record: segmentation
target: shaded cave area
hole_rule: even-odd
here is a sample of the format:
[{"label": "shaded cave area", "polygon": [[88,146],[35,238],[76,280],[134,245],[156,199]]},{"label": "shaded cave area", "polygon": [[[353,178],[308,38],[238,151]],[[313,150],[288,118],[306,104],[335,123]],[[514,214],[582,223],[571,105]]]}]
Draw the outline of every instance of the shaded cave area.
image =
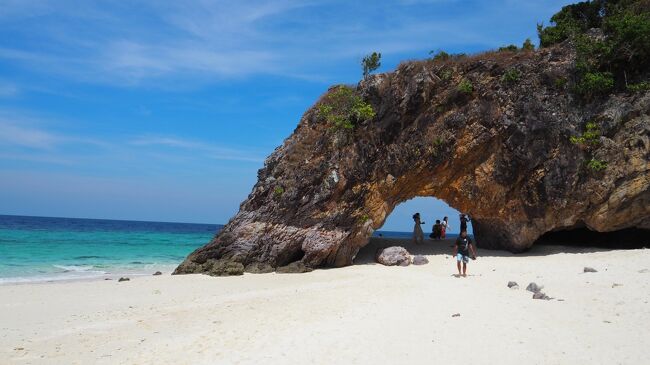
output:
[{"label": "shaded cave area", "polygon": [[592,230],[583,225],[579,226],[547,232],[538,239],[534,245],[555,245],[581,247],[589,247],[611,249],[631,249],[650,248],[650,229],[630,228],[607,232],[600,232]]}]

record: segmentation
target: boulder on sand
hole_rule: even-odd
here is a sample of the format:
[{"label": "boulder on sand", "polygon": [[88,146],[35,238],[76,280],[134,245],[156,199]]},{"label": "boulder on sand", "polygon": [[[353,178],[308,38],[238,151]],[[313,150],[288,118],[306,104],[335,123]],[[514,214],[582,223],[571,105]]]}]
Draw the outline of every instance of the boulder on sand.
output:
[{"label": "boulder on sand", "polygon": [[509,287],[507,288],[515,289],[519,289],[519,288],[518,284],[514,281],[509,281],[507,285]]},{"label": "boulder on sand", "polygon": [[395,246],[386,248],[377,251],[376,260],[380,264],[388,266],[407,266],[411,264],[411,260],[409,252],[405,248],[398,246]]}]

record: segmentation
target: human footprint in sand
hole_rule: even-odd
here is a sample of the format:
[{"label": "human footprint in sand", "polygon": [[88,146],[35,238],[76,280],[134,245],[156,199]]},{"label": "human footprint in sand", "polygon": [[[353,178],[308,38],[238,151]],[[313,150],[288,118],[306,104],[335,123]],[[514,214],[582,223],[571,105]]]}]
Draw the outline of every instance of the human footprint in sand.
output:
[{"label": "human footprint in sand", "polygon": [[[470,257],[474,260],[476,257],[476,252],[472,241],[470,237],[468,236],[466,231],[462,231],[459,237],[456,239],[454,247],[454,256],[456,257],[457,263],[458,275],[465,277],[466,275],[467,264]],[[462,274],[461,271],[461,261],[462,263]]]}]

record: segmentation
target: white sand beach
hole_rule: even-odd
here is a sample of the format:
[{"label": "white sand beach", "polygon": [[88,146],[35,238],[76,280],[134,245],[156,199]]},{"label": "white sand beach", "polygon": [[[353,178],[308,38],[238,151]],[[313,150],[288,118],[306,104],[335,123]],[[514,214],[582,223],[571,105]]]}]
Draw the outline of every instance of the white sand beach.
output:
[{"label": "white sand beach", "polygon": [[[377,246],[404,242],[400,240],[375,240],[358,256],[358,265],[337,269],[318,270],[304,274],[248,274],[238,277],[212,277],[200,275],[136,277],[127,282],[101,280],[0,286],[0,364],[403,364],[644,364],[650,357],[650,250],[610,250],[540,246],[525,254],[515,255],[500,251],[479,250],[479,259],[470,263],[467,278],[457,278],[449,242],[428,242],[420,247],[405,246],[413,253],[425,253],[431,263],[421,266],[387,267],[374,263],[372,257]],[[536,281],[553,300],[533,300],[525,286]],[[519,290],[508,289],[507,282],[518,282]],[[593,267],[597,273],[582,273],[585,266]]]}]

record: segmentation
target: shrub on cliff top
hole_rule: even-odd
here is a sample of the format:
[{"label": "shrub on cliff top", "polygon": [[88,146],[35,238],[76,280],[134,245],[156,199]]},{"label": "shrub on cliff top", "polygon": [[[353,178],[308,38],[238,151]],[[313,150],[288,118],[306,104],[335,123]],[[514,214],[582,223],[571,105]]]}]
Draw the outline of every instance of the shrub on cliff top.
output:
[{"label": "shrub on cliff top", "polygon": [[363,58],[361,63],[363,71],[363,77],[365,78],[372,72],[378,69],[381,65],[380,58],[381,60],[381,53],[374,52],[368,55]]},{"label": "shrub on cliff top", "polygon": [[464,53],[450,54],[444,51],[445,50],[433,51],[433,50],[428,53],[432,56],[431,60],[435,62],[438,61],[456,61],[465,58],[467,55]]},{"label": "shrub on cliff top", "polygon": [[522,45],[522,50],[527,51],[533,51],[535,48],[534,44],[532,42],[529,38],[527,38]]},{"label": "shrub on cliff top", "polygon": [[509,44],[511,45],[500,47],[499,47],[498,51],[501,52],[505,52],[503,51],[510,52],[514,52],[518,51],[518,47],[516,45],[512,44]]},{"label": "shrub on cliff top", "polygon": [[338,86],[324,96],[318,106],[318,115],[322,118],[332,127],[336,129],[342,129],[351,130],[357,124],[373,118],[375,113],[372,107],[369,103],[364,102],[362,98],[356,94],[352,88],[345,86]]},{"label": "shrub on cliff top", "polygon": [[[540,40],[540,47],[547,47],[568,39],[573,40],[576,46],[578,81],[601,90],[624,89],[630,80],[639,79],[646,75],[650,66],[650,0],[593,0],[565,6],[557,13],[551,17],[551,25],[546,27],[542,24],[538,24],[538,33]],[[593,36],[599,33],[589,34],[592,28],[599,28],[602,32],[603,37]]]}]

